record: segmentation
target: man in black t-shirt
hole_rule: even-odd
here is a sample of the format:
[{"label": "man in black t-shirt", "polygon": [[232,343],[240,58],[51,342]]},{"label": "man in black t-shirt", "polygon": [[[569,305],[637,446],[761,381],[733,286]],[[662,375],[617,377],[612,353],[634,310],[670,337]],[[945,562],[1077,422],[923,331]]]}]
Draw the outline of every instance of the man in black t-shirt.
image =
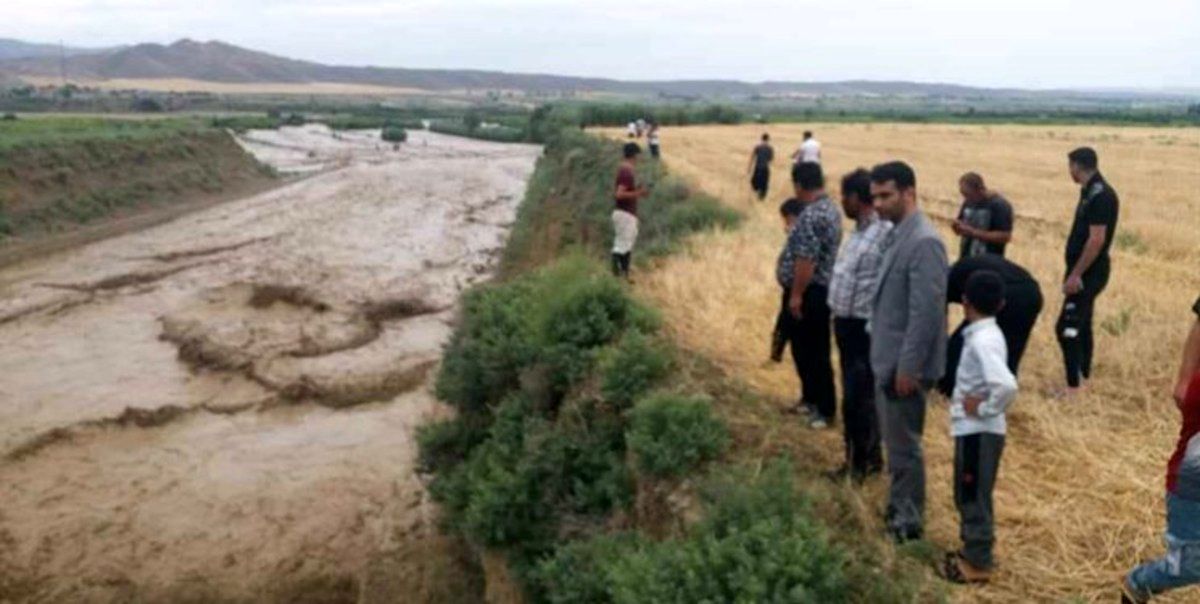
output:
[{"label": "man in black t-shirt", "polygon": [[1011,239],[1013,227],[1013,209],[1005,198],[987,188],[982,177],[978,173],[968,172],[960,178],[959,187],[964,200],[956,221],[952,225],[953,230],[961,239],[959,260],[989,253],[1003,256],[1007,245]]},{"label": "man in black t-shirt", "polygon": [[761,138],[761,142],[752,151],[748,168],[751,173],[751,185],[761,202],[768,193],[770,174],[770,166],[774,157],[773,147],[769,143],[769,134],[764,133]]},{"label": "man in black t-shirt", "polygon": [[1090,378],[1093,352],[1093,314],[1095,300],[1107,285],[1110,273],[1110,261],[1109,252],[1118,222],[1119,202],[1117,194],[1098,171],[1098,158],[1094,148],[1082,147],[1072,151],[1068,156],[1070,173],[1073,180],[1082,186],[1080,198],[1065,249],[1066,277],[1063,284],[1064,304],[1056,328],[1057,337],[1063,352],[1067,385],[1065,396],[1069,397],[1078,393],[1084,381]]},{"label": "man in black t-shirt", "polygon": [[[1034,277],[1024,268],[1000,256],[992,253],[961,260],[950,267],[947,283],[947,304],[961,303],[967,280],[976,272],[982,270],[991,271],[999,275],[1005,286],[1005,303],[996,315],[997,324],[1005,337],[1008,350],[1007,365],[1014,375],[1018,375],[1021,359],[1044,302],[1040,286]],[[939,383],[939,390],[948,397],[953,394],[957,369],[964,343],[963,333],[968,323],[964,320],[950,338],[947,349],[946,371]]]}]

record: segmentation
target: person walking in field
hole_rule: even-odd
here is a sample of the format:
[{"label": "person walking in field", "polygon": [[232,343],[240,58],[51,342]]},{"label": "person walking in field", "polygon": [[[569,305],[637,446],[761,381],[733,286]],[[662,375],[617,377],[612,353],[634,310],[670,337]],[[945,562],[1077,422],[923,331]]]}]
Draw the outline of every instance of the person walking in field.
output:
[{"label": "person walking in field", "polygon": [[962,301],[968,325],[964,333],[965,341],[950,405],[951,433],[955,443],[954,470],[954,499],[960,518],[960,534],[964,548],[947,556],[943,571],[948,580],[958,583],[985,583],[989,581],[993,566],[994,528],[993,491],[1005,442],[1006,412],[1017,395],[1017,380],[1007,366],[1008,353],[1004,335],[997,324],[996,315],[1005,304],[1005,287],[1002,278],[992,271],[982,270],[974,273],[966,282]]},{"label": "person walking in field", "polygon": [[651,121],[649,124],[647,134],[647,144],[650,151],[650,154],[653,159],[660,159],[661,155],[660,145],[659,126],[657,122]]},{"label": "person walking in field", "polygon": [[[967,281],[978,271],[990,271],[999,275],[1005,286],[1006,302],[996,315],[996,323],[1005,337],[1008,353],[1008,367],[1014,375],[1018,374],[1021,360],[1030,336],[1043,307],[1044,301],[1040,286],[1031,274],[1021,266],[995,254],[985,254],[958,261],[950,268],[947,286],[947,304],[961,304]],[[946,373],[939,383],[939,390],[947,397],[952,396],[955,386],[955,378],[964,343],[964,332],[969,323],[964,320],[948,340]]]},{"label": "person walking in field", "polygon": [[1069,172],[1073,180],[1082,186],[1073,224],[1066,244],[1065,255],[1067,272],[1062,289],[1065,299],[1056,327],[1056,333],[1063,354],[1066,376],[1065,398],[1072,398],[1080,392],[1091,375],[1094,345],[1092,324],[1096,298],[1103,292],[1109,280],[1111,265],[1109,252],[1118,221],[1119,201],[1117,194],[1098,171],[1098,158],[1094,149],[1082,147],[1069,152]]},{"label": "person walking in field", "polygon": [[959,185],[963,200],[958,216],[952,226],[953,231],[961,238],[959,260],[989,253],[1003,256],[1007,245],[1011,240],[1013,228],[1013,209],[1005,198],[986,187],[981,175],[969,171],[960,178]]},{"label": "person walking in field", "polygon": [[614,275],[628,280],[631,263],[632,252],[637,239],[639,223],[637,215],[638,201],[649,193],[647,188],[638,186],[636,182],[636,161],[642,150],[636,143],[630,142],[623,145],[623,160],[617,172],[614,197],[615,208],[612,214],[614,237],[612,252],[612,268]]},{"label": "person walking in field", "polygon": [[802,388],[802,394],[796,410],[807,411],[810,428],[821,429],[828,427],[836,412],[836,398],[831,357],[831,316],[828,301],[828,289],[841,237],[841,217],[834,203],[824,191],[824,177],[819,165],[810,163],[794,165],[792,176],[797,199],[805,206],[791,229],[777,264],[777,280],[782,289],[783,302],[788,308],[785,327]]},{"label": "person walking in field", "polygon": [[770,166],[774,158],[774,151],[770,143],[770,137],[767,132],[761,135],[761,142],[752,150],[747,170],[751,174],[750,182],[751,186],[760,201],[764,200],[769,189],[770,173]]},{"label": "person walking in field", "polygon": [[1197,319],[1193,324],[1185,345],[1174,391],[1174,400],[1182,415],[1182,427],[1176,448],[1168,463],[1166,482],[1166,506],[1167,510],[1166,535],[1167,552],[1164,557],[1138,566],[1128,573],[1122,583],[1122,603],[1127,604],[1142,604],[1149,601],[1155,595],[1191,585],[1200,585],[1200,297],[1192,307]]},{"label": "person walking in field", "polygon": [[945,367],[946,335],[946,298],[947,260],[945,247],[932,223],[917,206],[916,178],[912,168],[903,162],[895,161],[876,166],[871,173],[871,192],[875,207],[882,218],[895,224],[885,243],[885,252],[869,324],[871,366],[876,382],[876,405],[885,446],[890,484],[886,518],[888,529],[897,543],[922,538],[926,482],[922,446],[927,391],[942,375]]},{"label": "person walking in field", "polygon": [[870,363],[870,338],[867,327],[882,260],[882,242],[894,225],[879,218],[873,206],[870,190],[870,174],[862,167],[844,176],[841,183],[842,210],[855,223],[855,227],[836,259],[829,288],[829,304],[834,320],[834,335],[838,347],[843,390],[843,432],[846,459],[842,467],[830,474],[835,479],[850,478],[857,482],[882,471],[883,464],[879,426],[875,406],[875,382]]},{"label": "person walking in field", "polygon": [[810,130],[803,133],[803,141],[799,148],[792,156],[794,163],[821,163],[821,143],[815,138]]}]

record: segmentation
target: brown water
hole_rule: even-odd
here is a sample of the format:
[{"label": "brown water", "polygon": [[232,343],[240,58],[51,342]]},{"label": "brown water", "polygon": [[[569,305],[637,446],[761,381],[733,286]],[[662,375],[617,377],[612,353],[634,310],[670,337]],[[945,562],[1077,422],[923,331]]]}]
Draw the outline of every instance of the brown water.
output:
[{"label": "brown water", "polygon": [[381,590],[419,600],[453,561],[419,554],[448,549],[435,529],[433,509],[414,471],[414,427],[447,412],[429,394],[429,382],[461,290],[487,277],[505,238],[538,150],[530,146],[499,145],[417,132],[397,151],[366,134],[335,135],[319,127],[252,133],[245,146],[282,169],[326,171],[268,193],[221,205],[162,225],[0,271],[0,600],[59,601],[157,600],[190,597],[259,599],[304,582],[346,577],[367,594],[382,560],[416,559],[429,571]]}]

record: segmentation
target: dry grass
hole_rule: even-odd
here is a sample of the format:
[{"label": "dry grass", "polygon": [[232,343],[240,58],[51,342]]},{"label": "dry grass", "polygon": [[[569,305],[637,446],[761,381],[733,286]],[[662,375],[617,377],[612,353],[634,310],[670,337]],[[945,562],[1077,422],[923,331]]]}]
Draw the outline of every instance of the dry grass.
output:
[{"label": "dry grass", "polygon": [[[825,166],[831,185],[846,171],[895,157],[916,167],[921,205],[931,216],[945,219],[958,208],[957,177],[975,169],[1014,203],[1018,218],[1009,257],[1029,268],[1041,282],[1048,301],[1027,353],[997,494],[999,573],[991,587],[956,590],[952,599],[966,602],[1113,601],[1117,578],[1137,560],[1162,554],[1164,464],[1177,436],[1178,417],[1169,395],[1191,304],[1200,290],[1200,129],[863,124],[859,125],[712,126],[664,130],[663,153],[673,172],[750,214],[743,229],[695,236],[686,252],[666,259],[659,268],[638,278],[638,290],[662,307],[669,329],[687,349],[703,354],[743,382],[783,404],[796,396],[797,379],[788,366],[763,364],[779,297],[771,273],[783,236],[775,208],[790,193],[785,161],[807,127],[815,130],[824,144]],[[1066,174],[1065,152],[1084,143],[1098,148],[1102,169],[1123,197],[1121,231],[1132,233],[1115,253],[1114,276],[1097,309],[1097,374],[1090,395],[1074,403],[1055,402],[1047,395],[1064,380],[1052,326],[1061,302],[1062,247],[1079,191]],[[842,450],[838,432],[812,433],[791,426],[773,409],[727,409],[742,444],[756,449],[750,455],[789,450],[809,469],[836,465]],[[944,404],[934,398],[925,435],[930,490],[927,520],[930,540],[943,548],[957,547],[957,518],[951,499],[952,446]],[[752,201],[745,171],[748,152],[764,128],[771,132],[779,156],[768,203]],[[882,504],[883,484],[875,481],[859,495],[844,496],[842,516],[869,528]],[[1161,601],[1182,602],[1200,595],[1194,590]],[[954,254],[958,248],[943,219],[943,235]]]}]

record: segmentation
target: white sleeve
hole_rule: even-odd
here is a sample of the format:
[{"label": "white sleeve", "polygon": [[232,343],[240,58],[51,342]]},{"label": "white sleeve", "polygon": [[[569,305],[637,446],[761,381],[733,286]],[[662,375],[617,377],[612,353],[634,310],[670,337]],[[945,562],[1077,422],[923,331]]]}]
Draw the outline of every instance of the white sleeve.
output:
[{"label": "white sleeve", "polygon": [[1018,387],[1015,377],[1007,366],[1007,353],[1002,339],[998,342],[990,340],[976,349],[987,390],[987,397],[981,404],[978,411],[979,418],[985,418],[1003,414],[1011,405],[1016,396]]}]

